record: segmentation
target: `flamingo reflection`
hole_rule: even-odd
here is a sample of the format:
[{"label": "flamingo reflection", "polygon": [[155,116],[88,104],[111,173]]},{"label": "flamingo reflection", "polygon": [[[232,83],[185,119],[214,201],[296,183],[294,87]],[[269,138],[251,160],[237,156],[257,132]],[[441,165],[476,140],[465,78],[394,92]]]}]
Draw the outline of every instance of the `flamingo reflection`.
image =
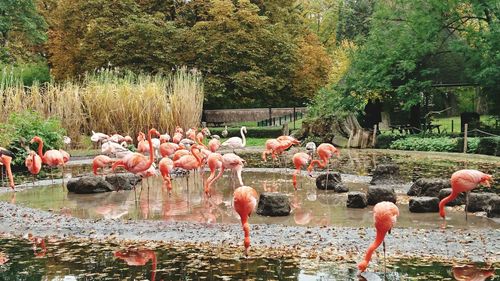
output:
[{"label": "flamingo reflection", "polygon": [[458,281],[484,281],[490,277],[494,275],[494,269],[486,269],[478,268],[474,265],[461,265],[459,266],[453,266],[452,270],[453,274],[453,277]]},{"label": "flamingo reflection", "polygon": [[[41,257],[45,257],[47,250],[44,238],[35,236],[30,233],[28,235],[28,240],[32,242],[33,244],[32,248],[34,253],[35,257],[39,258]],[[40,247],[40,250],[38,250],[38,247]]]},{"label": "flamingo reflection", "polygon": [[150,260],[152,260],[152,264],[151,281],[155,280],[157,261],[156,255],[154,251],[149,249],[136,249],[131,248],[121,251],[115,251],[114,256],[125,261],[126,264],[130,266],[143,266]]}]

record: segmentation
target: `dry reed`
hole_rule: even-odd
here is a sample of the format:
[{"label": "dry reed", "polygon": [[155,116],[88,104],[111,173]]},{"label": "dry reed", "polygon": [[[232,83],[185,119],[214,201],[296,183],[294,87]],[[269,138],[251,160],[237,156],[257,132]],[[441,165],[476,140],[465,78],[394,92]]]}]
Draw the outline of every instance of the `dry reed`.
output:
[{"label": "dry reed", "polygon": [[119,133],[134,136],[140,131],[144,131],[154,126],[162,132],[172,132],[176,124],[185,128],[196,126],[200,123],[203,101],[203,83],[200,73],[195,70],[188,71],[185,67],[181,69],[170,75],[158,75],[134,74],[130,72],[120,73],[115,70],[103,70],[86,76],[82,82],[69,81],[62,83],[47,83],[42,85],[36,84],[30,87],[24,87],[21,82],[10,75],[6,75],[5,68],[0,85],[0,120],[6,120],[11,112],[20,112],[26,110],[34,110],[46,117],[59,117],[69,136],[77,140],[83,134],[88,135],[92,130],[107,133]]}]

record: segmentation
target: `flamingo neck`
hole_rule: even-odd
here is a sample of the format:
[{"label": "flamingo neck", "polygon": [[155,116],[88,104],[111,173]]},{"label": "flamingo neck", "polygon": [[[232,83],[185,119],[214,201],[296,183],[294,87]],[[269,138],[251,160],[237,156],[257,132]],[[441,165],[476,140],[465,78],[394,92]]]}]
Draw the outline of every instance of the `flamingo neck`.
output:
[{"label": "flamingo neck", "polygon": [[363,263],[367,265],[370,261],[373,253],[382,243],[384,239],[387,232],[385,231],[381,231],[377,230],[376,237],[375,241],[369,246],[367,250],[364,258],[362,263]]},{"label": "flamingo neck", "polygon": [[452,189],[452,190],[451,194],[440,201],[439,206],[439,212],[440,216],[444,218],[445,216],[445,209],[444,209],[446,204],[454,200],[459,194],[459,193]]},{"label": "flamingo neck", "polygon": [[6,155],[2,155],[1,158],[1,162],[5,165],[6,169],[6,172],[9,179],[9,184],[12,189],[14,189],[14,182],[12,173],[11,169],[11,165],[12,157]]},{"label": "flamingo neck", "polygon": [[38,152],[37,152],[40,157],[42,160],[42,162],[46,162],[44,161],[43,146],[43,140],[39,139],[38,141],[37,139],[38,145]]},{"label": "flamingo neck", "polygon": [[240,133],[242,137],[242,142],[243,140],[242,144],[244,148],[246,145],[246,140],[245,136],[243,132],[243,126],[240,130]]},{"label": "flamingo neck", "polygon": [[250,245],[250,229],[248,221],[248,217],[247,215],[243,215],[241,218],[241,220],[244,232],[244,243],[245,249],[248,249]]},{"label": "flamingo neck", "polygon": [[151,258],[152,260],[152,267],[151,280],[154,281],[155,279],[156,274],[157,262],[156,254],[154,253],[153,253]]},{"label": "flamingo neck", "polygon": [[148,139],[147,139],[149,146],[149,155],[148,168],[154,161],[153,146],[152,142],[152,138],[151,136],[152,134],[151,129],[148,133]]},{"label": "flamingo neck", "polygon": [[192,146],[191,148],[191,152],[193,156],[194,156],[198,163],[198,166],[201,166],[202,162],[202,159],[197,155],[199,154],[195,153],[194,149],[196,149],[196,148]]}]

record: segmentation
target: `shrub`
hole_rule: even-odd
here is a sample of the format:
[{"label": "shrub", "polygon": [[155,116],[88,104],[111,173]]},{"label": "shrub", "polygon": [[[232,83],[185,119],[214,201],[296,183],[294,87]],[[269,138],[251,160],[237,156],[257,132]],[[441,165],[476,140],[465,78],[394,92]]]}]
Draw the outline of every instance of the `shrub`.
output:
[{"label": "shrub", "polygon": [[[247,134],[245,134],[246,137],[255,138],[276,138],[282,135],[282,131],[281,127],[247,127]],[[228,133],[227,138],[237,136],[241,137],[240,130],[241,127],[228,127],[227,129]],[[211,133],[212,134],[216,134],[222,137],[221,133],[225,128],[209,128]]]},{"label": "shrub", "polygon": [[25,86],[32,86],[35,82],[39,83],[43,83],[51,81],[50,73],[48,65],[44,62],[37,62],[39,63],[34,63],[19,65],[11,65],[0,67],[4,70],[0,72],[0,81],[8,79],[20,79]]},{"label": "shrub", "polygon": [[484,138],[480,138],[477,149],[477,153],[491,155],[500,156],[500,137],[482,137]]},{"label": "shrub", "polygon": [[9,133],[8,137],[2,134],[1,138],[9,139],[7,147],[16,155],[13,161],[13,165],[24,165],[24,161],[27,155],[27,148],[29,147],[33,150],[37,150],[37,144],[30,144],[29,141],[36,135],[40,136],[44,142],[44,150],[55,149],[59,149],[62,144],[62,139],[65,132],[61,125],[61,121],[59,119],[55,118],[44,119],[40,114],[32,111],[25,111],[20,113],[14,113],[10,114],[7,124],[2,124],[2,128],[7,128],[7,131],[0,131],[3,133]]},{"label": "shrub", "polygon": [[376,140],[376,148],[386,149],[390,147],[391,143],[399,139],[401,139],[405,137],[404,135],[396,133],[384,133],[386,134],[381,134],[377,135]]},{"label": "shrub", "polygon": [[407,150],[424,151],[432,151],[451,152],[456,151],[457,144],[457,140],[447,137],[430,138],[410,137],[405,138],[397,140],[393,142],[390,146],[391,149]]},{"label": "shrub", "polygon": [[[472,138],[468,138],[467,145],[467,153],[478,153],[480,152],[477,152],[478,146],[479,143],[481,138],[471,137]],[[464,137],[460,137],[455,139],[457,140],[456,152],[463,152],[464,141]]]}]

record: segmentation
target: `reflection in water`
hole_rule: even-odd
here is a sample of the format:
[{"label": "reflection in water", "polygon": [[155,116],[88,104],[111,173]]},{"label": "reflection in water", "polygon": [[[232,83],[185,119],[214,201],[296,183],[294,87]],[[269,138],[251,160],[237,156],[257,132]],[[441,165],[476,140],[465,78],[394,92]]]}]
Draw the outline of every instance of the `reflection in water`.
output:
[{"label": "reflection in water", "polygon": [[[342,261],[328,263],[313,259],[301,258],[284,253],[275,254],[259,253],[252,258],[242,259],[240,255],[235,255],[235,249],[211,246],[167,245],[130,245],[126,247],[112,242],[97,242],[89,240],[65,241],[50,239],[50,246],[43,257],[38,258],[33,255],[32,242],[26,239],[0,238],[0,246],[4,254],[0,254],[0,280],[146,280],[297,280],[301,281],[318,280],[338,280],[355,281],[359,280],[355,263]],[[416,260],[403,260],[392,264],[387,274],[387,280],[452,280],[453,274],[450,265],[439,264]],[[383,273],[371,273],[366,280],[374,280],[383,277]],[[491,276],[489,281],[499,279]],[[476,280],[474,279],[457,279],[461,280]],[[146,266],[150,261],[152,266]]]},{"label": "reflection in water", "polygon": [[[161,177],[148,178],[148,182],[137,186],[137,202],[133,191],[125,191],[90,194],[73,194],[51,186],[30,189],[16,193],[16,204],[47,210],[54,210],[59,213],[82,218],[126,219],[142,219],[212,223],[239,223],[239,218],[232,205],[233,188],[229,174],[223,176],[212,188],[211,197],[204,195],[202,177],[196,173],[189,178],[191,186],[187,189],[184,178],[173,178],[172,183],[173,189],[171,194],[163,189]],[[246,171],[244,175],[246,184],[256,189],[258,193],[267,192],[280,192],[289,196],[292,206],[292,215],[283,217],[265,217],[256,215],[250,217],[250,224],[266,223],[315,226],[333,225],[363,227],[371,227],[372,223],[370,212],[372,207],[364,209],[350,209],[345,206],[347,199],[346,193],[335,193],[331,191],[316,190],[314,179],[304,176],[301,180],[302,186],[295,192],[290,174]],[[401,213],[399,227],[411,227],[417,225],[421,228],[434,228],[442,222],[436,213],[410,213],[406,205],[400,205]],[[479,227],[487,227],[498,228],[498,224],[486,218],[470,216],[468,221],[464,221],[461,212],[451,210],[448,224],[458,228]],[[365,178],[354,177],[350,176],[343,179],[351,191],[366,191],[368,187]],[[399,193],[405,192],[409,184],[394,186]],[[0,200],[10,201],[12,193],[0,194]]]},{"label": "reflection in water", "polygon": [[125,261],[127,265],[134,266],[142,266],[146,264],[150,259],[152,262],[151,277],[151,281],[155,280],[156,271],[157,265],[157,261],[155,252],[149,249],[140,249],[128,248],[127,250],[119,251],[114,251],[114,256]]},{"label": "reflection in water", "polygon": [[32,247],[34,255],[34,256],[38,258],[45,257],[47,250],[45,242],[45,239],[41,237],[33,236],[30,232],[28,235],[28,240],[32,242]]},{"label": "reflection in water", "polygon": [[453,266],[452,270],[453,272],[453,277],[458,281],[484,281],[488,278],[494,275],[495,270],[490,268],[486,269],[482,268],[479,268],[472,264],[468,264],[470,265]]}]

